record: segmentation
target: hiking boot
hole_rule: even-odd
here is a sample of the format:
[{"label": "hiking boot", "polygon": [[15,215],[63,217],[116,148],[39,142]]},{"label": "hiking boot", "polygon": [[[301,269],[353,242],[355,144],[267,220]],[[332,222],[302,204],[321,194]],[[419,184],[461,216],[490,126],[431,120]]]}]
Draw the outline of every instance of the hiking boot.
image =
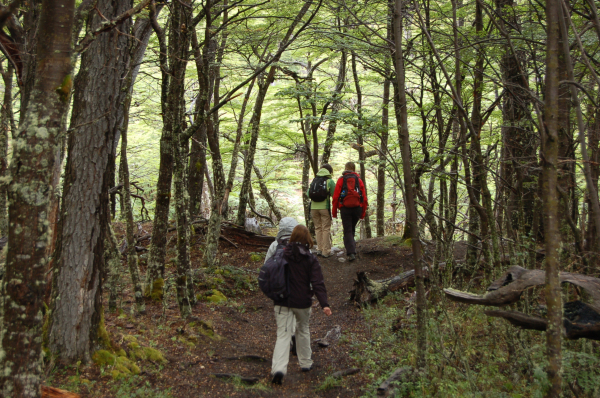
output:
[{"label": "hiking boot", "polygon": [[348,256],[348,260],[350,261],[354,261],[356,259],[356,255],[354,254],[349,254]]},{"label": "hiking boot", "polygon": [[313,365],[309,366],[311,367],[305,368],[301,368],[301,371],[304,372],[308,372],[312,370],[313,369]]},{"label": "hiking boot", "polygon": [[315,251],[316,256],[322,256],[322,252],[320,250],[316,250],[318,251]]},{"label": "hiking boot", "polygon": [[293,356],[297,356],[297,351],[295,335],[292,335],[291,340],[291,346],[290,350]]},{"label": "hiking boot", "polygon": [[328,254],[321,254],[321,257],[326,258],[328,258],[332,256],[334,254],[330,253]]},{"label": "hiking boot", "polygon": [[282,382],[284,375],[282,372],[277,372],[273,375],[272,384],[278,385],[282,385]]}]

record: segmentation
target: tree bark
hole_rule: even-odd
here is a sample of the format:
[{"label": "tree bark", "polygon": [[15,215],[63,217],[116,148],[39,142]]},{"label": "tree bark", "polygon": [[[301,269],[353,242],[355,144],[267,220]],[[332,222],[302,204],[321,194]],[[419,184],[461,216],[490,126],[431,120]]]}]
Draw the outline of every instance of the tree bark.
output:
[{"label": "tree bark", "polygon": [[[360,85],[356,64],[356,55],[353,50],[351,57],[352,72],[357,96],[357,112],[358,116],[357,137],[357,143],[359,147],[359,156],[360,174],[364,184],[365,190],[365,194],[367,194],[367,185],[365,163],[366,160],[363,135],[365,134],[362,124],[362,91]],[[367,209],[362,225],[364,225],[366,236],[368,239],[372,238],[372,233],[370,221],[369,213]]]},{"label": "tree bark", "polygon": [[[128,47],[128,38],[114,29],[100,35],[92,42],[82,56],[79,72],[75,80],[74,103],[71,120],[71,134],[68,141],[68,157],[65,173],[63,192],[63,203],[59,227],[60,241],[56,254],[52,310],[49,340],[49,348],[66,362],[89,362],[92,353],[98,344],[98,328],[102,313],[101,295],[105,253],[104,243],[108,234],[110,215],[108,192],[112,183],[109,178],[108,160],[112,152],[118,126],[114,110],[115,104],[121,104],[126,93],[121,91],[123,77],[129,64],[129,52],[121,50]],[[132,1],[115,2],[104,0],[98,3],[99,13],[109,19],[132,8]],[[95,30],[103,23],[103,18],[97,13],[90,13],[89,26]],[[129,32],[131,20],[125,20],[119,28]]]},{"label": "tree bark", "polygon": [[[4,86],[4,94],[2,108],[0,111],[0,177],[5,177],[8,173],[8,148],[9,132],[11,132],[12,106],[12,89],[14,68],[8,63],[6,70],[2,69],[2,75]],[[7,192],[7,186],[3,182],[0,186],[0,236],[4,237],[8,236]]]},{"label": "tree bark", "polygon": [[266,200],[271,210],[279,222],[283,216],[275,204],[275,202],[272,197],[267,187],[262,174],[258,168],[258,167],[254,166],[253,168],[259,183],[261,196]]},{"label": "tree bark", "polygon": [[545,94],[544,99],[544,119],[545,127],[542,131],[543,145],[542,196],[543,200],[544,226],[546,279],[545,296],[547,306],[548,326],[546,333],[547,353],[548,361],[547,374],[551,387],[546,393],[547,397],[559,398],[561,391],[561,359],[562,301],[559,277],[558,246],[560,242],[559,227],[559,206],[557,186],[558,182],[557,176],[559,149],[561,141],[559,130],[561,126],[561,112],[559,83],[561,79],[560,60],[561,47],[560,38],[560,0],[548,0],[546,3],[547,37]]},{"label": "tree bark", "polygon": [[426,322],[425,318],[426,306],[424,286],[424,275],[423,271],[421,245],[414,191],[411,164],[407,106],[405,87],[405,76],[402,43],[402,0],[395,0],[393,24],[393,33],[395,45],[393,57],[398,89],[399,102],[394,105],[400,109],[401,124],[398,128],[399,140],[401,144],[402,162],[405,187],[405,197],[408,223],[410,227],[417,296],[417,364],[418,368],[424,368],[426,364],[425,358],[427,341]]},{"label": "tree bark", "polygon": [[163,127],[160,143],[160,162],[156,193],[155,212],[153,226],[153,232],[148,262],[145,294],[157,300],[161,300],[164,283],[164,276],[168,223],[174,163],[175,163],[174,152],[178,137],[174,134],[177,128],[183,129],[184,117],[183,101],[185,68],[189,44],[189,35],[182,25],[182,5],[178,2],[173,4],[173,11],[170,17],[170,28],[168,44],[164,33],[156,20],[156,15],[152,16],[152,26],[158,38],[160,47],[160,66],[162,75],[161,90],[161,103],[163,119]]},{"label": "tree bark", "polygon": [[0,325],[0,367],[2,371],[0,375],[1,395],[7,397],[37,398],[41,396],[42,366],[42,307],[46,285],[47,247],[51,233],[48,221],[48,213],[52,191],[52,173],[60,141],[62,121],[66,114],[69,96],[72,84],[71,39],[75,2],[71,0],[44,0],[42,4],[42,12],[40,22],[40,45],[37,50],[36,78],[27,109],[22,108],[23,122],[16,139],[11,166],[12,181],[9,186],[9,222],[13,227],[9,230],[6,269],[1,289],[4,325]]}]

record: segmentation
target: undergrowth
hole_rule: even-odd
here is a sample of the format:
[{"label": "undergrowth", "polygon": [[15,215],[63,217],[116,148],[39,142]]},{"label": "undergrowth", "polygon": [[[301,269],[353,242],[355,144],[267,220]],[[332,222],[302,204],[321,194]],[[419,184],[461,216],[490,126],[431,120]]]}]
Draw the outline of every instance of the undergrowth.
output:
[{"label": "undergrowth", "polygon": [[[398,396],[421,397],[542,397],[548,385],[545,370],[545,333],[517,329],[503,320],[486,316],[483,307],[458,304],[439,296],[430,300],[427,315],[427,369],[404,383],[394,383]],[[350,354],[370,380],[370,384],[364,387],[362,393],[366,397],[375,397],[377,387],[396,369],[403,366],[415,366],[417,350],[416,335],[416,312],[413,308],[407,316],[407,310],[411,305],[408,300],[410,294],[396,293],[385,298],[377,307],[364,309],[364,316],[369,327],[367,340],[350,337]],[[600,397],[600,350],[597,343],[582,339],[578,341],[565,341],[563,345],[563,396]],[[320,388],[328,389],[325,382]]]}]

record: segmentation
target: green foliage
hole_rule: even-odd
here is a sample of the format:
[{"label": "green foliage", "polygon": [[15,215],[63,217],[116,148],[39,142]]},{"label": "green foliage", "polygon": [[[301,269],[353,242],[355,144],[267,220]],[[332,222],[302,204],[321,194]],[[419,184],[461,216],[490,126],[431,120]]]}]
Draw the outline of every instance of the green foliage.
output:
[{"label": "green foliage", "polygon": [[114,384],[111,389],[116,397],[123,398],[167,398],[172,396],[171,391],[172,388],[162,389],[152,387],[148,381],[143,382],[140,386],[140,380],[136,375],[123,380],[122,382]]},{"label": "green foliage", "polygon": [[[516,329],[500,319],[487,317],[479,307],[459,305],[455,303],[442,301],[430,308],[427,314],[428,347],[426,372],[407,382],[394,383],[398,396],[422,397],[543,397],[548,385],[546,373],[545,338],[543,333]],[[416,315],[406,317],[405,298],[402,294],[394,293],[382,301],[382,305],[364,310],[365,321],[369,324],[371,338],[360,342],[355,334],[348,337],[349,353],[370,380],[370,385],[364,387],[363,396],[373,396],[375,389],[398,367],[415,365],[417,348],[415,335]],[[571,385],[587,397],[600,396],[600,361],[599,350],[589,341],[565,341],[563,348],[563,383],[564,387]]]},{"label": "green foliage", "polygon": [[331,376],[327,376],[325,380],[315,389],[318,391],[325,392],[330,390],[341,386],[342,384],[342,379],[340,378],[335,378]]}]

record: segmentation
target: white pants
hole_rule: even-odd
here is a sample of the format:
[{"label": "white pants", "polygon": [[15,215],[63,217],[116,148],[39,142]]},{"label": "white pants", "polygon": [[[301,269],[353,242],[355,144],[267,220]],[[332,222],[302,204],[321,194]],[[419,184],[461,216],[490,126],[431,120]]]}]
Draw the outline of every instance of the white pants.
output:
[{"label": "white pants", "polygon": [[272,374],[279,372],[286,374],[289,357],[291,337],[294,332],[294,322],[296,322],[295,333],[298,360],[301,368],[310,368],[313,363],[311,358],[312,354],[310,343],[309,320],[311,312],[311,308],[299,309],[280,306],[275,306],[274,309],[277,326],[277,339],[272,360]]}]

